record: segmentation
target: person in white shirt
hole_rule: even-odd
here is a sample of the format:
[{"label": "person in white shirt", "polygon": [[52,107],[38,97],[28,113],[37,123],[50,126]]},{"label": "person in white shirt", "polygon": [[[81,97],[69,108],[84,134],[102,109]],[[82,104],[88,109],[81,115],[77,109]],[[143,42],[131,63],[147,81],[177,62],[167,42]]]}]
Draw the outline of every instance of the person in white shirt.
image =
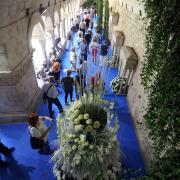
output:
[{"label": "person in white shirt", "polygon": [[[30,113],[28,116],[28,122],[30,133],[32,138],[33,138],[37,141],[32,141],[31,139],[31,146],[35,149],[39,149],[39,153],[42,154],[47,154],[49,155],[53,153],[53,152],[50,148],[48,141],[48,134],[50,130],[51,130],[53,126],[52,123],[52,119],[46,116],[38,116],[38,114],[36,113]],[[45,119],[50,120],[51,124],[48,128],[46,126],[43,120],[47,120]]]},{"label": "person in white shirt", "polygon": [[52,104],[55,104],[57,107],[60,113],[63,113],[63,108],[58,98],[58,92],[55,86],[54,87],[55,80],[54,76],[50,76],[49,81],[49,83],[47,84],[45,84],[44,89],[44,91],[47,95],[48,107],[49,113],[51,118],[53,118],[54,111],[52,109]]},{"label": "person in white shirt", "polygon": [[75,72],[76,68],[76,61],[77,59],[76,50],[74,46],[71,50],[70,55],[71,71],[72,70],[74,70]]}]

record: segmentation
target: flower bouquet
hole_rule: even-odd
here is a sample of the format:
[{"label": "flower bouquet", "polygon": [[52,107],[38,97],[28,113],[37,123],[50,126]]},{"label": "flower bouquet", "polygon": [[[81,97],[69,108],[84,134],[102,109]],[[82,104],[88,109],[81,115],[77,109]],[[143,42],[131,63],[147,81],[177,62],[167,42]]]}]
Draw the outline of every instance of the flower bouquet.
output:
[{"label": "flower bouquet", "polygon": [[81,100],[76,101],[69,107],[71,108],[65,110],[65,115],[63,118],[59,116],[57,120],[58,126],[59,148],[54,154],[53,159],[54,163],[54,167],[53,171],[58,180],[61,179],[79,179],[77,180],[88,179],[92,180],[99,179],[116,179],[121,166],[120,159],[119,146],[118,142],[116,138],[116,133],[119,127],[117,117],[115,116],[114,124],[113,128],[107,125],[109,121],[113,118],[112,111],[114,104],[104,100],[97,96],[86,96],[81,97]]},{"label": "flower bouquet", "polygon": [[111,81],[110,86],[113,92],[115,93],[119,93],[122,87],[126,85],[127,78],[121,77],[117,76],[119,77],[116,77]]}]

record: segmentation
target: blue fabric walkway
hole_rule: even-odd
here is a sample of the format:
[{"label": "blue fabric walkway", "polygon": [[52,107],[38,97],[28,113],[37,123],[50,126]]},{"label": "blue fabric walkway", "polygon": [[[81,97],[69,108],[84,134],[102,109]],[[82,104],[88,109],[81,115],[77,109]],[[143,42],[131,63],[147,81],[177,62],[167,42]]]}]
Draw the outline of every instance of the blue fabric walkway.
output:
[{"label": "blue fabric walkway", "polygon": [[[12,163],[5,169],[0,169],[0,180],[11,180],[15,179],[20,180],[54,180],[55,178],[52,171],[53,164],[50,160],[51,157],[46,155],[40,155],[36,150],[32,150],[30,146],[29,139],[30,137],[28,127],[26,123],[22,123],[20,124],[12,124],[0,125],[0,138],[3,143],[9,147],[13,146],[17,148],[13,154],[13,157],[7,160]],[[120,128],[118,132],[117,137],[120,143],[120,148],[123,155],[123,159],[122,160],[123,164],[122,166],[123,170],[120,179],[126,177],[125,179],[129,179],[132,177],[136,179],[141,176],[145,175],[145,168],[140,149],[132,120],[130,114],[125,96],[117,96],[112,93],[109,86],[110,82],[117,74],[117,69],[115,68],[108,69],[107,67],[106,72],[108,76],[105,81],[106,81],[106,93],[105,98],[111,101],[115,101],[115,110],[118,116],[119,120]],[[62,56],[63,64],[63,69],[66,69],[70,67],[69,58],[69,50]],[[41,103],[36,111],[41,115],[48,115],[47,104]],[[49,135],[49,140],[53,148],[54,143],[53,141],[57,139],[56,128],[56,124],[51,131]],[[64,107],[64,93],[61,87],[57,87],[60,94],[59,99]],[[53,106],[56,116],[58,112],[57,107]],[[75,33],[74,41],[76,47],[76,41],[77,35]],[[65,75],[65,71],[61,71],[61,77]],[[89,63],[91,60],[91,56],[88,59]],[[95,68],[91,67],[93,73]],[[74,97],[75,100],[75,94]]]}]

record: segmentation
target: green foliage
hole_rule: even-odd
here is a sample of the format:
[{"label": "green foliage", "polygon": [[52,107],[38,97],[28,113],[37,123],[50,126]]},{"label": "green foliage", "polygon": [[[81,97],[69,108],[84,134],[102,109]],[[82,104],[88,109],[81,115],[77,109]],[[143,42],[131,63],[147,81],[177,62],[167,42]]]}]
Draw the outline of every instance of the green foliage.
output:
[{"label": "green foliage", "polygon": [[97,32],[101,33],[102,32],[102,28],[103,16],[103,0],[96,0],[96,6],[98,17]]},{"label": "green foliage", "polygon": [[156,161],[153,166],[151,177],[154,179],[178,179],[180,176],[180,136],[180,129],[179,131],[180,123],[179,111],[180,83],[179,84],[180,76],[180,13],[180,3],[176,0],[161,0],[157,1],[153,0],[143,0],[148,21],[148,24],[146,40],[146,48],[145,63],[144,63],[141,76],[142,76],[143,84],[149,95],[149,102],[146,115],[145,116],[146,123],[150,130],[150,136],[154,142],[155,156]]},{"label": "green foliage", "polygon": [[83,9],[87,9],[91,7],[93,5],[94,1],[95,0],[87,0],[83,3],[82,7]]},{"label": "green foliage", "polygon": [[109,1],[107,0],[105,0],[105,13],[104,17],[105,17],[104,25],[105,35],[105,39],[108,39],[108,35],[109,25]]}]

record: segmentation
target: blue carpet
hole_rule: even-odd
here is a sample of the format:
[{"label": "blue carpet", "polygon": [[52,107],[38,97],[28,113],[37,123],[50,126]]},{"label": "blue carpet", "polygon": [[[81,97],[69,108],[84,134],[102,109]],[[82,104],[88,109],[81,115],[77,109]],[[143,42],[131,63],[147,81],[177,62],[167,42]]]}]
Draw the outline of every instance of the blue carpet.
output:
[{"label": "blue carpet", "polygon": [[[53,175],[53,164],[50,160],[50,156],[45,155],[41,155],[35,150],[31,149],[29,141],[30,137],[28,128],[27,124],[12,124],[0,125],[0,138],[3,143],[9,147],[14,146],[16,149],[12,157],[8,159],[10,165],[5,169],[0,169],[0,180],[11,180],[15,179],[20,180],[52,180],[56,178]],[[117,137],[120,143],[120,148],[123,155],[122,158],[123,165],[122,166],[123,170],[120,179],[126,177],[125,179],[135,178],[136,179],[141,176],[145,175],[145,168],[137,138],[132,120],[130,114],[125,96],[117,96],[112,93],[109,86],[110,82],[117,74],[117,68],[107,68],[105,73],[109,75],[107,76],[105,81],[106,83],[106,91],[105,98],[111,101],[115,101],[115,111],[119,119],[120,128],[118,132]],[[49,139],[52,149],[54,146],[54,142],[57,138],[56,127],[54,126],[49,135]],[[36,111],[41,115],[49,115],[48,113],[47,104],[41,103]],[[69,50],[62,57],[63,62],[62,64],[64,70],[70,67],[69,58]],[[61,87],[58,87],[59,95],[59,99],[64,107],[64,93]],[[53,107],[56,117],[58,112],[57,108],[54,105]],[[77,36],[75,33],[74,42],[75,47],[76,45],[76,40]],[[65,71],[61,71],[61,77],[65,76]],[[91,67],[92,71],[91,73],[94,74],[94,68]],[[111,49],[108,55],[112,54]],[[88,59],[92,59],[89,54]],[[74,97],[75,100],[75,94]]]}]

